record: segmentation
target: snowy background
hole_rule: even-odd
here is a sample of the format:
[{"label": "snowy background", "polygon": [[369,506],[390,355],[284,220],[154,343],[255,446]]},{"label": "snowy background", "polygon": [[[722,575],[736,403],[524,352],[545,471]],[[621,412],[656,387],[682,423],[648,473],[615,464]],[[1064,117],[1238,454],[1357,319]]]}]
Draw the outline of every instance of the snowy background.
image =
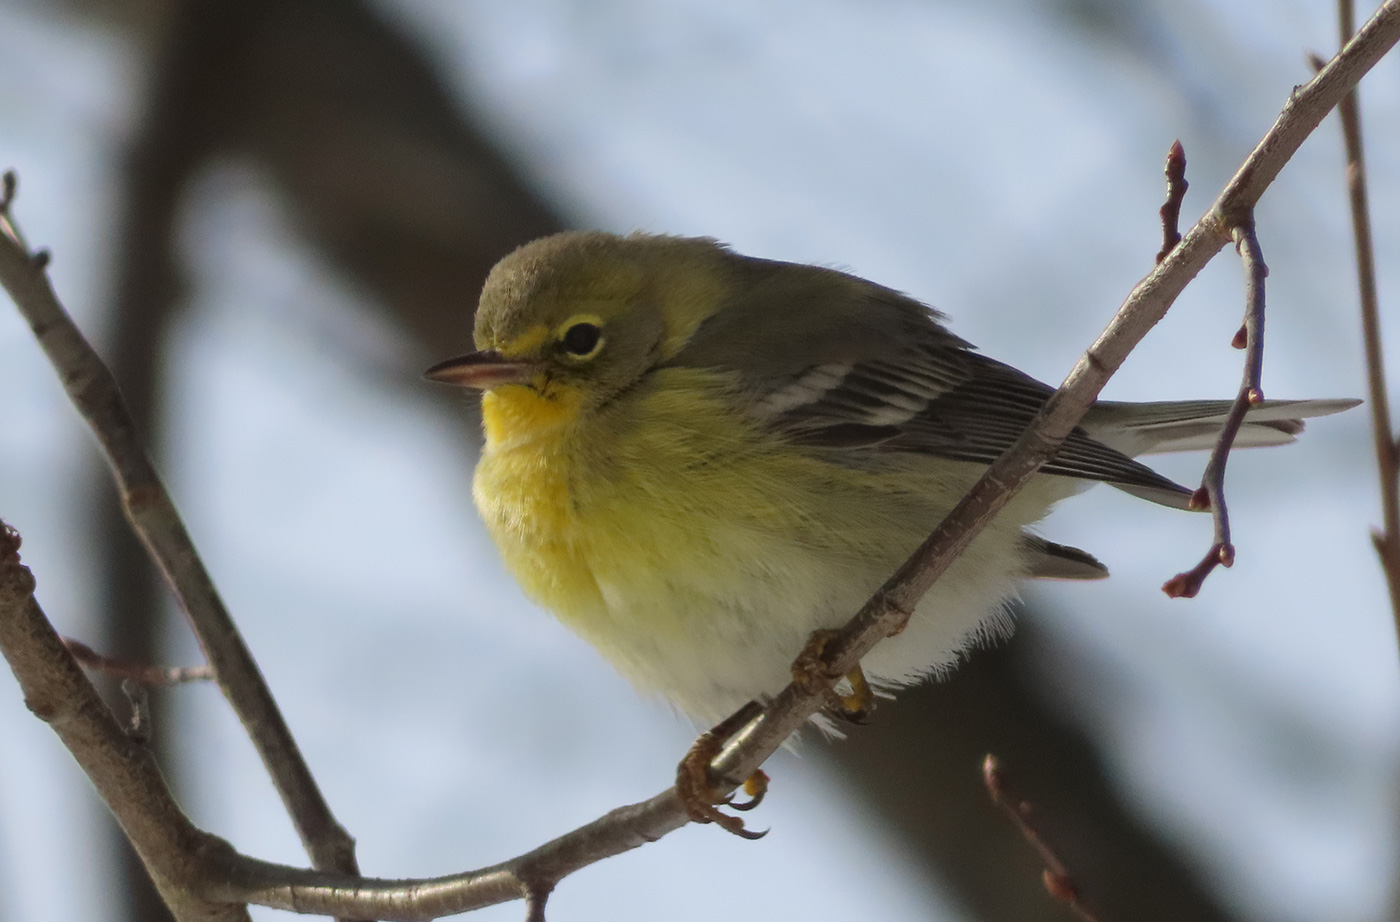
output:
[{"label": "snowy background", "polygon": [[[1142,0],[1077,6],[1108,17],[1089,33],[1074,24],[1075,3],[1026,0],[666,0],[384,0],[381,9],[430,50],[513,156],[579,225],[713,235],[750,254],[842,266],[939,306],[977,346],[1048,381],[1060,381],[1158,251],[1162,159],[1173,138],[1184,141],[1192,186],[1182,221],[1195,220],[1308,72],[1303,54],[1335,47],[1333,6],[1324,0]],[[521,598],[477,523],[468,492],[472,455],[458,423],[407,384],[394,390],[326,342],[355,341],[390,355],[402,348],[298,238],[259,175],[232,165],[205,178],[185,220],[181,249],[197,281],[173,359],[168,484],[340,819],[358,836],[362,868],[378,876],[426,876],[494,862],[665,786],[693,731],[659,704],[637,699],[593,652]],[[1368,536],[1377,498],[1364,411],[1316,422],[1297,446],[1232,459],[1229,491],[1240,560],[1191,602],[1166,600],[1160,582],[1200,558],[1211,525],[1101,488],[1055,512],[1045,533],[1098,554],[1115,574],[1107,583],[1033,588],[1074,681],[1057,692],[1096,715],[1118,784],[1209,868],[1231,906],[1248,918],[1370,919],[1387,907],[1396,843],[1400,684],[1394,632]],[[782,918],[959,919],[959,908],[916,874],[815,761],[782,754],[770,768],[778,781],[758,823],[775,832],[754,846],[697,826],[568,879],[551,900],[551,918],[647,919]],[[117,156],[133,129],[141,57],[112,33],[38,2],[0,1],[0,165],[21,173],[18,215],[31,241],[53,249],[55,286],[83,327],[101,341]],[[1338,129],[1329,120],[1262,201],[1258,226],[1271,273],[1265,392],[1272,397],[1364,395]],[[81,637],[95,624],[83,518],[90,441],[18,315],[0,308],[0,516],[21,530],[42,603],[63,632]],[[114,884],[99,869],[98,807],[79,770],[0,674],[0,919],[104,919]],[[188,688],[178,744],[202,786],[185,799],[194,819],[253,855],[300,864],[305,859],[253,752],[214,688]],[[1107,389],[1115,400],[1230,396],[1238,385],[1241,271],[1227,253],[1209,267]],[[1363,85],[1383,305],[1400,299],[1400,59],[1390,58]],[[1199,478],[1200,456],[1156,464],[1185,483]],[[1400,324],[1389,324],[1388,355],[1400,355]],[[475,918],[518,919],[512,904]],[[191,641],[169,659],[193,660]]]}]

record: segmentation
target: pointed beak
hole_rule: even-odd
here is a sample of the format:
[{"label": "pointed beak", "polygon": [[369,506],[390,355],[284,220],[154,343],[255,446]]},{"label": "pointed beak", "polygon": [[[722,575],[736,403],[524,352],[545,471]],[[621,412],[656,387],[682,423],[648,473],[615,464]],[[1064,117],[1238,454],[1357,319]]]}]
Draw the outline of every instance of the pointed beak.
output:
[{"label": "pointed beak", "polygon": [[427,380],[484,391],[501,385],[528,383],[540,369],[533,363],[510,360],[491,349],[466,354],[438,363],[424,372],[424,376]]}]

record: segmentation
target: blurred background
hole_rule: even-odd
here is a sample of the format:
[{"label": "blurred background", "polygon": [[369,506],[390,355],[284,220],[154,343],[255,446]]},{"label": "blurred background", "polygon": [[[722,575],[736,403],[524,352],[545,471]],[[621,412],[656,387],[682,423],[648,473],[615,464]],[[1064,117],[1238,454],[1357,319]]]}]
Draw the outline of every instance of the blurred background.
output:
[{"label": "blurred background", "polygon": [[[520,596],[478,524],[468,493],[478,426],[471,401],[420,382],[421,368],[468,347],[475,296],[488,266],[519,243],[566,226],[712,235],[754,255],[842,266],[944,309],[960,336],[1047,381],[1059,382],[1158,252],[1163,155],[1179,137],[1189,159],[1184,225],[1200,214],[1308,72],[1304,54],[1337,46],[1329,0],[79,0],[0,0],[0,164],[21,174],[17,214],[33,244],[53,249],[56,288],[117,373],[205,557],[368,875],[424,877],[496,862],[665,786],[695,731],[657,702],[638,699],[595,653]],[[550,901],[551,919],[1068,919],[1041,890],[1038,860],[980,790],[980,758],[995,751],[1102,919],[1357,920],[1394,917],[1400,694],[1394,629],[1367,532],[1379,518],[1366,413],[1315,421],[1297,446],[1236,455],[1228,481],[1239,559],[1191,601],[1168,601],[1158,586],[1205,553],[1211,522],[1099,488],[1052,515],[1045,535],[1096,552],[1115,574],[1107,583],[1028,586],[1015,640],[975,654],[949,681],[906,692],[842,744],[813,739],[770,763],[774,790],[753,822],[774,832],[756,844],[697,826],[568,878]],[[0,516],[20,530],[43,604],[62,632],[142,662],[192,663],[199,653],[121,521],[92,442],[20,318],[0,305]],[[161,920],[164,913],[79,770],[0,674],[0,919]],[[1365,394],[1339,129],[1328,120],[1260,205],[1259,232],[1271,270],[1265,390],[1273,398]],[[194,820],[256,856],[304,865],[302,851],[254,752],[214,687],[183,687],[156,700],[159,755]],[[1232,396],[1238,386],[1242,272],[1227,252],[1203,273],[1106,391],[1115,400]],[[1400,61],[1392,55],[1362,85],[1384,305],[1400,296]],[[1182,482],[1197,482],[1204,457],[1184,455],[1156,465]],[[475,918],[519,919],[513,904]]]}]

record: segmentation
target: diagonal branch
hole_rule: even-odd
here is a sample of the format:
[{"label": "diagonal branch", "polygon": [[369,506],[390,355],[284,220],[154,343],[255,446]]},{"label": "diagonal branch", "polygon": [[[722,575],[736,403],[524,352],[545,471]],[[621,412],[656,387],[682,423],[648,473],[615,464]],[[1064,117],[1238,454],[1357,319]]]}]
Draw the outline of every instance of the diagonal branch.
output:
[{"label": "diagonal branch", "polygon": [[984,786],[993,802],[1003,810],[1025,840],[1039,855],[1044,865],[1042,880],[1048,893],[1069,907],[1082,922],[1098,922],[1098,918],[1084,905],[1078,887],[1066,866],[1032,821],[1034,812],[1031,804],[1009,790],[999,760],[994,754],[987,754],[983,763]]},{"label": "diagonal branch", "polygon": [[[1235,228],[1247,223],[1260,196],[1308,136],[1348,90],[1400,39],[1400,0],[1387,0],[1355,37],[1312,81],[1295,89],[1278,118],[1203,217],[1189,230],[1178,245],[1134,288],[1108,326],[1045,405],[1026,432],[991,467],[933,533],[827,647],[832,672],[850,672],[877,641],[900,628],[920,598],[977,534],[1011,499],[1068,437],[1107,381],[1185,287],[1215,254],[1232,240]],[[775,748],[803,722],[786,716],[807,704],[789,686],[760,719],[751,746]],[[730,776],[746,777],[759,763],[732,754]]]},{"label": "diagonal branch", "polygon": [[223,691],[258,750],[315,865],[355,874],[354,841],[332,814],[256,664],[219,595],[171,499],[142,446],[115,379],[75,325],[53,291],[46,273],[47,254],[31,252],[10,215],[15,186],[14,173],[6,172],[0,194],[0,279],[57,371],[69,397],[96,434],[111,467],[126,515],[187,615]]},{"label": "diagonal branch", "polygon": [[204,873],[203,856],[212,849],[227,848],[226,843],[197,829],[176,805],[150,752],[121,728],[45,616],[34,596],[35,579],[19,560],[20,535],[0,521],[0,648],[22,688],[26,704],[39,718],[48,722],[87,774],[148,867],[157,888],[179,922],[249,922],[246,907],[201,896],[195,885]]}]

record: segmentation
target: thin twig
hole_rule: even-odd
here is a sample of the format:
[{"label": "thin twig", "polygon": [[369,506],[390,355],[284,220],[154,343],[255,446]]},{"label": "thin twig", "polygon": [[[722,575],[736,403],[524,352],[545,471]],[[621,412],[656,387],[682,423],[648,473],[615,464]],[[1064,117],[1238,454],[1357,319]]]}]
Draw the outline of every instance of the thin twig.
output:
[{"label": "thin twig", "polygon": [[1204,557],[1193,569],[1176,575],[1162,587],[1169,597],[1195,597],[1204,581],[1217,565],[1232,567],[1236,551],[1231,539],[1227,505],[1224,492],[1224,478],[1229,455],[1235,439],[1249,409],[1263,402],[1261,383],[1264,344],[1265,282],[1268,272],[1252,221],[1234,227],[1233,236],[1245,270],[1246,282],[1246,307],[1244,324],[1232,343],[1246,352],[1241,385],[1206,465],[1201,486],[1191,498],[1191,508],[1211,510],[1214,524],[1214,542]]},{"label": "thin twig", "polygon": [[1064,863],[1040,834],[1032,822],[1033,806],[1008,790],[999,762],[994,755],[988,753],[983,762],[983,776],[984,784],[992,800],[1005,811],[1023,837],[1038,853],[1045,867],[1041,878],[1050,895],[1066,904],[1083,922],[1098,922],[1097,917],[1083,904],[1078,888]]},{"label": "thin twig", "polygon": [[[832,671],[845,675],[878,641],[899,629],[932,583],[1058,449],[1112,375],[1195,275],[1228,243],[1277,174],[1340,98],[1400,39],[1400,0],[1387,0],[1347,47],[1311,82],[1295,90],[1276,121],[1208,211],[1161,262],[1134,288],[1109,324],[1016,443],[1000,457],[919,549],[823,649]],[[481,870],[436,879],[389,881],[287,867],[217,850],[206,850],[199,894],[208,899],[233,903],[250,902],[299,912],[407,920],[430,919],[529,895],[587,865],[654,840],[689,822],[673,787],[647,801],[622,808],[519,857]],[[823,692],[789,685],[714,759],[714,775],[735,788],[826,703]],[[3,258],[10,248],[0,246],[0,272],[9,287],[14,268]],[[35,296],[28,285],[19,287],[15,298]],[[72,662],[61,647],[56,655]]]},{"label": "thin twig", "polygon": [[74,656],[85,668],[116,678],[132,681],[146,686],[163,687],[195,681],[211,681],[215,679],[214,671],[208,666],[180,667],[164,667],[140,664],[100,654],[84,643],[71,638],[64,638],[64,644]]},{"label": "thin twig", "polygon": [[[1372,531],[1372,537],[1387,583],[1397,636],[1400,640],[1400,452],[1392,426],[1389,408],[1368,195],[1358,89],[1352,88],[1338,106],[1347,160],[1346,175],[1355,251],[1370,412],[1381,494],[1382,528]],[[1340,41],[1344,45],[1354,33],[1354,10],[1351,0],[1338,0],[1338,23]],[[1313,56],[1314,68],[1319,61]]]},{"label": "thin twig", "polygon": [[1189,186],[1185,176],[1186,160],[1183,147],[1179,139],[1173,142],[1165,161],[1164,168],[1167,184],[1167,197],[1159,211],[1163,232],[1163,245],[1156,257],[1156,263],[1160,264],[1180,241],[1179,224],[1180,210]]},{"label": "thin twig", "polygon": [[355,874],[354,841],[333,816],[251,654],[226,609],[170,497],[141,444],[114,377],[73,323],[52,289],[41,260],[27,248],[12,216],[14,178],[4,180],[10,192],[0,213],[0,279],[49,358],[76,408],[96,434],[112,470],[126,515],[185,612],[222,689],[259,752],[315,866]]}]

